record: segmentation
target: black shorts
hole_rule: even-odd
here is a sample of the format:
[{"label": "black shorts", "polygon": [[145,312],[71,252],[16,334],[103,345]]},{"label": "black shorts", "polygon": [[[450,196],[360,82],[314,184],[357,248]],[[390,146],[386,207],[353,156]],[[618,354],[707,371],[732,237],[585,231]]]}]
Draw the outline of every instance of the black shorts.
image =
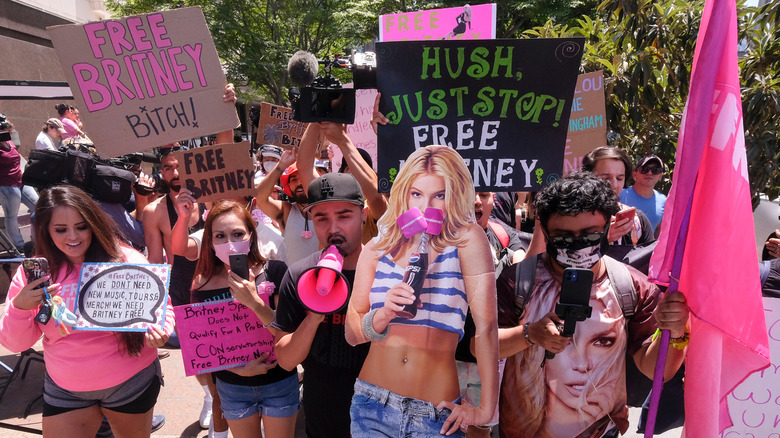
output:
[{"label": "black shorts", "polygon": [[48,417],[92,406],[97,404],[104,408],[114,411],[129,414],[141,414],[147,412],[155,406],[162,384],[161,370],[158,358],[153,363],[124,382],[108,389],[82,392],[66,390],[58,385],[46,373],[44,384],[44,395],[43,416]]}]

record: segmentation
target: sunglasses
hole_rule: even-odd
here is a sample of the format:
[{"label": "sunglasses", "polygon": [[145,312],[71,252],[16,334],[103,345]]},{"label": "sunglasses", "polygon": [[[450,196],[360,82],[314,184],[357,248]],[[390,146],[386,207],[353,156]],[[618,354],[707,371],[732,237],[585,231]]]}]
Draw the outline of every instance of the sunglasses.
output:
[{"label": "sunglasses", "polygon": [[604,232],[595,232],[579,235],[581,236],[548,236],[548,241],[557,248],[563,249],[568,248],[577,244],[582,244],[582,246],[588,246],[600,242],[605,234]]},{"label": "sunglasses", "polygon": [[663,169],[661,167],[655,166],[646,166],[639,169],[642,174],[652,173],[650,174],[657,175],[663,173]]}]

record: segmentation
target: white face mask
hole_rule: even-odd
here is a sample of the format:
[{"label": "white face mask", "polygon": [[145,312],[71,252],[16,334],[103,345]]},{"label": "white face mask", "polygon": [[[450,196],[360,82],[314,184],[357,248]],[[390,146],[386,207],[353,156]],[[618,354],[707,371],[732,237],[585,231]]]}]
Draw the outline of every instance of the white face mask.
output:
[{"label": "white face mask", "polygon": [[267,174],[271,172],[275,167],[277,163],[272,161],[266,161],[262,163],[262,167],[265,173]]}]

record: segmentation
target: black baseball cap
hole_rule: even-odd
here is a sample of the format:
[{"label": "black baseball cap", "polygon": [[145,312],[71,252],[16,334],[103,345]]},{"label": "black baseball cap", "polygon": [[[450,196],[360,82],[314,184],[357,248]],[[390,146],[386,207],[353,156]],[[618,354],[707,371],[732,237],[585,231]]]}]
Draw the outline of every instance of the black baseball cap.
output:
[{"label": "black baseball cap", "polygon": [[354,176],[350,174],[336,173],[328,173],[315,179],[309,184],[308,191],[308,198],[309,204],[305,207],[304,212],[308,212],[314,206],[321,203],[334,201],[347,202],[363,207],[365,202],[364,196],[361,188]]}]

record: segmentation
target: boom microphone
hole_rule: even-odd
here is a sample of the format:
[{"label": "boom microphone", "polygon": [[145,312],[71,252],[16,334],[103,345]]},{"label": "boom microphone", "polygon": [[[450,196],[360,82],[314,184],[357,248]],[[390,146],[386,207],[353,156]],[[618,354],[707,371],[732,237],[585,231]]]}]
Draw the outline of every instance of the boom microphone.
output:
[{"label": "boom microphone", "polygon": [[310,85],[316,78],[318,74],[318,62],[316,58],[312,53],[305,51],[297,51],[290,59],[288,63],[288,73],[291,80],[294,84],[300,87],[304,87]]}]

